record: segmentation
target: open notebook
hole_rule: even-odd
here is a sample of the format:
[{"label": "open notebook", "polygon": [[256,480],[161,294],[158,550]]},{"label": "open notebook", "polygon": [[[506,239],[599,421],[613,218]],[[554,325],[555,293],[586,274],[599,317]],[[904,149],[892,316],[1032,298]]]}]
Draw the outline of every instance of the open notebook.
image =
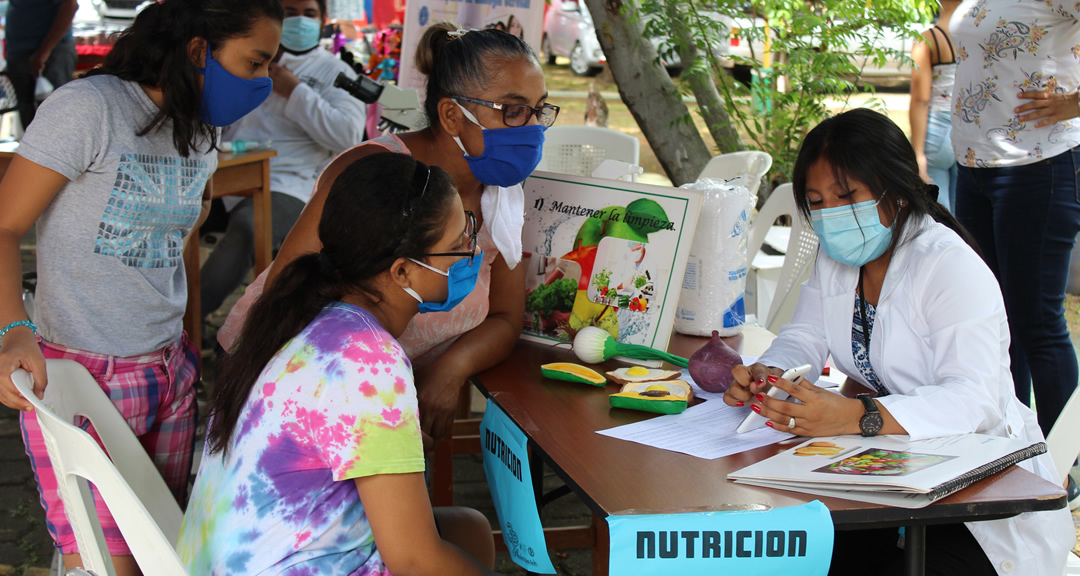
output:
[{"label": "open notebook", "polygon": [[910,442],[907,436],[882,436],[866,438],[859,436],[842,436],[812,439],[768,459],[729,474],[728,478],[739,483],[790,490],[822,496],[842,498],[908,508],[920,508],[1019,462],[1046,452],[1046,444],[977,434],[968,434]]}]

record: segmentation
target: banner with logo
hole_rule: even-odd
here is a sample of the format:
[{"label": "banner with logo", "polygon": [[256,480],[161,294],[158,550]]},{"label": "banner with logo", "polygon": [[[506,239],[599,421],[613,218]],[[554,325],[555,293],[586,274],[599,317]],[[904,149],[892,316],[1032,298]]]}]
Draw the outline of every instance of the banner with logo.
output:
[{"label": "banner with logo", "polygon": [[488,398],[486,411],[480,426],[480,431],[485,474],[493,499],[505,543],[514,562],[532,573],[553,574],[557,573],[549,557],[538,510],[536,496],[532,483],[527,451],[527,439],[524,434],[497,405]]},{"label": "banner with logo", "polygon": [[400,68],[399,85],[419,90],[421,103],[424,99],[425,78],[416,70],[414,63],[417,46],[427,27],[433,23],[445,21],[452,22],[467,30],[476,29],[497,28],[521,37],[539,53],[542,34],[545,0],[409,0],[406,5]]},{"label": "banner with logo", "polygon": [[610,535],[610,574],[703,576],[721,574],[738,574],[742,576],[793,574],[804,576],[826,576],[829,570],[834,542],[834,530],[829,510],[819,500],[804,505],[761,511],[717,512],[657,515],[621,515],[607,517]]}]

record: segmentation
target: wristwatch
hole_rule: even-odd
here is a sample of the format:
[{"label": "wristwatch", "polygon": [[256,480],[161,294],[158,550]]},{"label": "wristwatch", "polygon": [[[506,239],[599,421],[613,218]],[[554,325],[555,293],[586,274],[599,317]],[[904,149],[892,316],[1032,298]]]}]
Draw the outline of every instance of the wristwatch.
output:
[{"label": "wristwatch", "polygon": [[865,393],[861,394],[857,394],[856,398],[862,401],[865,409],[865,413],[860,420],[860,427],[862,436],[867,437],[871,437],[877,435],[880,431],[883,425],[883,420],[879,409],[876,403],[870,395]]}]

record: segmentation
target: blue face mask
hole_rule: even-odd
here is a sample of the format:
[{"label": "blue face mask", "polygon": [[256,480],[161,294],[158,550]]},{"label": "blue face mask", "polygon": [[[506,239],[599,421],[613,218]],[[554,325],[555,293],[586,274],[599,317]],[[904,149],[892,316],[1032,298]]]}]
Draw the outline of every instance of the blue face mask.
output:
[{"label": "blue face mask", "polygon": [[478,122],[474,115],[455,101],[466,117],[482,129],[484,140],[484,150],[481,156],[470,158],[459,137],[453,137],[463,152],[473,174],[482,184],[509,187],[522,183],[534,170],[541,160],[544,141],[544,133],[547,127],[539,124],[493,129],[487,129]]},{"label": "blue face mask", "polygon": [[317,47],[322,27],[317,19],[301,16],[286,17],[282,23],[282,30],[280,43],[285,49],[297,53],[305,52]]},{"label": "blue face mask", "polygon": [[892,229],[882,225],[877,207],[880,200],[863,202],[848,206],[844,206],[811,211],[811,217],[814,230],[825,253],[835,261],[854,267],[860,267],[882,255],[892,241]]},{"label": "blue face mask", "polygon": [[456,262],[445,272],[419,261],[409,258],[415,263],[441,275],[447,276],[448,288],[448,296],[446,301],[442,303],[435,303],[425,302],[415,290],[407,287],[403,289],[419,302],[419,313],[438,312],[445,312],[451,310],[468,296],[475,288],[483,256],[483,250],[474,255],[472,259],[464,258]]},{"label": "blue face mask", "polygon": [[265,101],[272,91],[273,81],[268,77],[253,79],[243,79],[232,74],[226,70],[213,57],[207,45],[206,67],[196,69],[204,75],[201,116],[203,121],[211,125],[219,127],[229,126],[256,108]]}]

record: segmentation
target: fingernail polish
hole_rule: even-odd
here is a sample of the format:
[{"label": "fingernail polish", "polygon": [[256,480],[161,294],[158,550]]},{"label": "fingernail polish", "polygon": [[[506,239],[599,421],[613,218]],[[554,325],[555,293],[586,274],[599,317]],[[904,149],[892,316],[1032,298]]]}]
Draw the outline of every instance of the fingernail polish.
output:
[{"label": "fingernail polish", "polygon": [[762,394],[758,394],[757,393],[756,398],[759,402],[763,402],[764,400],[764,398]]},{"label": "fingernail polish", "polygon": [[768,378],[768,382],[771,383],[775,383],[777,382],[779,378],[775,376],[769,376]]},{"label": "fingernail polish", "polygon": [[767,421],[769,422],[765,422],[767,423],[765,424],[771,428],[775,427],[771,421]]},{"label": "fingernail polish", "polygon": [[736,404],[737,407],[741,407],[745,406],[745,403],[741,401],[738,401]]},{"label": "fingernail polish", "polygon": [[761,412],[761,407],[758,405],[752,405],[751,408],[753,411],[760,414]]},{"label": "fingernail polish", "polygon": [[758,380],[758,384],[764,384],[765,380],[764,378],[759,378]]}]

